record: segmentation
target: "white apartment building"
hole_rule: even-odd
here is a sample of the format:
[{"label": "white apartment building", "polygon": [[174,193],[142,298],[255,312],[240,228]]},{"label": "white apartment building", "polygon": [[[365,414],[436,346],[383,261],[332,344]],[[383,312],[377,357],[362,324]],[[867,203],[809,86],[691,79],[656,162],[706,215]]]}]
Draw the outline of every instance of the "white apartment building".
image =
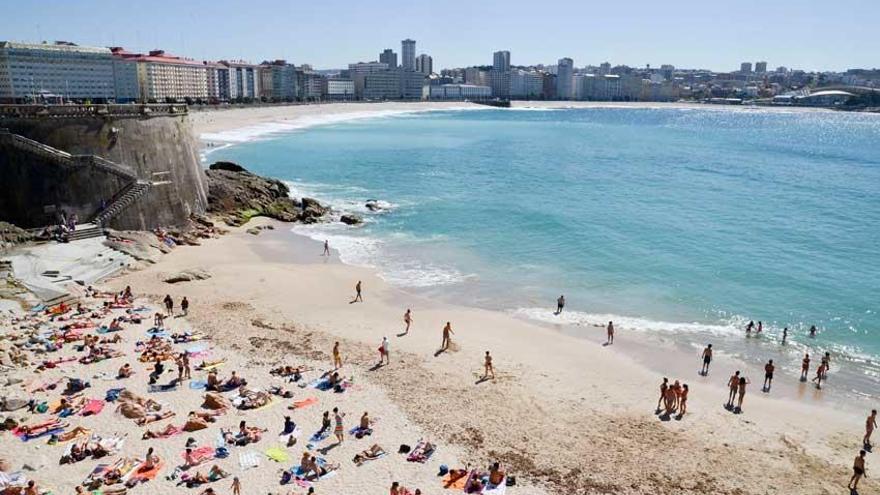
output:
[{"label": "white apartment building", "polygon": [[420,54],[415,61],[415,71],[423,74],[428,75],[433,72],[433,62],[432,57],[426,54]]},{"label": "white apartment building", "polygon": [[543,92],[543,74],[539,72],[532,72],[519,69],[513,70],[510,74],[510,96],[513,98],[536,98],[541,96]]},{"label": "white apartment building", "polygon": [[567,58],[559,59],[557,67],[557,98],[566,100],[573,98],[575,94],[573,90],[573,59],[565,57]]},{"label": "white apartment building", "polygon": [[0,101],[9,102],[20,102],[37,99],[116,99],[116,91],[112,53],[109,48],[88,47],[62,42],[34,44],[0,41]]},{"label": "white apartment building", "polygon": [[153,101],[160,102],[168,100],[180,101],[187,98],[207,100],[209,96],[208,67],[205,63],[166,54],[163,50],[151,50],[148,55],[130,53],[120,48],[113,48],[113,55],[121,60],[136,63],[138,84],[141,100],[146,102]]},{"label": "white apartment building", "polygon": [[326,80],[327,86],[326,94],[328,98],[333,99],[350,100],[354,98],[355,94],[355,88],[354,81],[350,79],[343,79],[331,78]]}]

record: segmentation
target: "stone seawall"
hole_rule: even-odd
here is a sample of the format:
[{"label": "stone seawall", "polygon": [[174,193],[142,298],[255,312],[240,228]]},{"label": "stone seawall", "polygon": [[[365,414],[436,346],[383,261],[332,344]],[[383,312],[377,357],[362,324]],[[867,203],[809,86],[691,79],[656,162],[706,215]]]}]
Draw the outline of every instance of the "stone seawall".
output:
[{"label": "stone seawall", "polygon": [[[109,226],[118,229],[144,229],[181,224],[193,213],[204,213],[207,207],[207,188],[205,175],[199,161],[197,143],[186,114],[168,114],[151,116],[125,115],[42,116],[38,115],[12,116],[0,114],[0,128],[74,155],[96,155],[131,169],[139,180],[154,182],[148,191],[109,222]],[[0,143],[0,172],[3,176],[0,198],[0,218],[24,227],[35,227],[54,222],[60,210],[77,213],[81,222],[90,221],[100,209],[102,202],[110,203],[128,182],[118,175],[94,166],[68,167]]]}]

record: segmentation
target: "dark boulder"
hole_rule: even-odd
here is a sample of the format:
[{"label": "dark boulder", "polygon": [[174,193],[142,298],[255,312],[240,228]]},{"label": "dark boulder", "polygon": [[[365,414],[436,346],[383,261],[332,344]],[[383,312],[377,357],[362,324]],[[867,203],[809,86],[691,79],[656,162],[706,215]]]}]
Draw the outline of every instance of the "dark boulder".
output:
[{"label": "dark boulder", "polygon": [[345,214],[340,217],[340,221],[345,224],[350,225],[357,225],[363,223],[363,220],[359,216],[351,214]]}]

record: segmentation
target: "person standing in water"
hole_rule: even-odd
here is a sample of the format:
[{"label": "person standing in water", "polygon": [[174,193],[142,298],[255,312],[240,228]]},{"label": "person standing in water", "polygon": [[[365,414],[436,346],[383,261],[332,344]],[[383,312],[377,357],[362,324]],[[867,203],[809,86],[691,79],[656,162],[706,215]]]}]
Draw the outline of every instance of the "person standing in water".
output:
[{"label": "person standing in water", "polygon": [[712,348],[712,344],[708,344],[704,350],[702,354],[702,358],[703,362],[701,371],[701,375],[706,376],[708,375],[709,368],[712,358],[713,352]]},{"label": "person standing in water", "polygon": [[729,398],[727,403],[727,407],[733,407],[733,403],[736,397],[737,393],[738,386],[740,378],[740,372],[738,369],[730,378],[728,382],[729,392]]},{"label": "person standing in water", "polygon": [[877,426],[877,409],[872,410],[866,421],[866,433],[863,439],[863,444],[867,450],[871,448],[870,439],[874,430]]},{"label": "person standing in water", "polygon": [[786,343],[788,330],[787,327],[784,327],[782,338],[781,345],[785,345]]},{"label": "person standing in water", "polygon": [[825,365],[825,369],[823,375],[823,379],[827,379],[827,373],[830,369],[830,352],[825,352],[825,353],[822,359],[822,363]]},{"label": "person standing in water", "polygon": [[817,327],[816,329],[815,325],[811,325],[810,329],[809,330],[809,337],[811,338],[815,338],[817,333]]},{"label": "person standing in water", "polygon": [[763,387],[766,392],[770,392],[769,391],[772,385],[773,376],[775,369],[772,358],[765,365],[765,377]]},{"label": "person standing in water", "polygon": [[854,492],[857,490],[857,486],[862,476],[865,476],[865,459],[866,451],[861,449],[859,453],[856,457],[853,464],[853,474],[847,487]]},{"label": "person standing in water", "polygon": [[756,332],[757,334],[761,334],[763,329],[762,321],[759,321],[757,325],[757,330]]},{"label": "person standing in water", "polygon": [[407,334],[413,321],[411,310],[408,308],[405,313],[403,319],[406,325],[405,329],[404,334]]},{"label": "person standing in water", "polygon": [[821,389],[821,381],[825,378],[826,370],[826,364],[824,359],[820,364],[816,371],[816,375],[812,381],[815,382],[818,389]]},{"label": "person standing in water", "polygon": [[558,299],[557,300],[557,309],[555,314],[559,315],[562,312],[565,305],[565,300],[564,295],[560,295]]},{"label": "person standing in water", "polygon": [[448,350],[451,343],[451,339],[450,335],[454,334],[451,327],[451,323],[447,322],[443,329],[442,335],[442,339],[441,350],[443,351]]},{"label": "person standing in water", "polygon": [[484,361],[484,372],[483,379],[488,379],[490,375],[493,380],[495,379],[494,367],[493,366],[492,358],[489,351],[486,351]]},{"label": "person standing in water", "polygon": [[324,247],[323,251],[322,256],[330,256],[329,240],[325,240],[324,243]]},{"label": "person standing in water", "polygon": [[363,302],[362,295],[362,282],[359,280],[356,285],[355,290],[356,288],[356,296],[353,302]]},{"label": "person standing in water", "polygon": [[609,344],[613,344],[614,336],[614,329],[613,322],[609,320],[607,327],[606,326],[607,335],[607,339],[606,344],[611,345]]},{"label": "person standing in water", "polygon": [[805,352],[805,356],[802,361],[802,367],[800,381],[806,381],[808,377],[809,368],[811,360],[809,354]]},{"label": "person standing in water", "polygon": [[747,335],[751,335],[752,330],[754,327],[754,323],[755,322],[751,321],[747,324],[746,329],[746,333]]}]

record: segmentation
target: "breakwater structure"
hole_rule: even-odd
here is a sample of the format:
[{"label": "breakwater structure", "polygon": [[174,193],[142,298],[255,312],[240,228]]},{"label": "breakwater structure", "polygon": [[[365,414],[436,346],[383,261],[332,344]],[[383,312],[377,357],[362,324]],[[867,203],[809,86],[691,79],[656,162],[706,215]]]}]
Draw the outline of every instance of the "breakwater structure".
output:
[{"label": "breakwater structure", "polygon": [[25,228],[37,228],[58,223],[62,213],[67,217],[75,213],[80,223],[96,224],[91,228],[110,227],[123,230],[142,230],[183,224],[192,214],[203,213],[207,210],[207,181],[199,160],[197,140],[188,119],[186,105],[154,104],[150,105],[0,105],[0,219]]}]

